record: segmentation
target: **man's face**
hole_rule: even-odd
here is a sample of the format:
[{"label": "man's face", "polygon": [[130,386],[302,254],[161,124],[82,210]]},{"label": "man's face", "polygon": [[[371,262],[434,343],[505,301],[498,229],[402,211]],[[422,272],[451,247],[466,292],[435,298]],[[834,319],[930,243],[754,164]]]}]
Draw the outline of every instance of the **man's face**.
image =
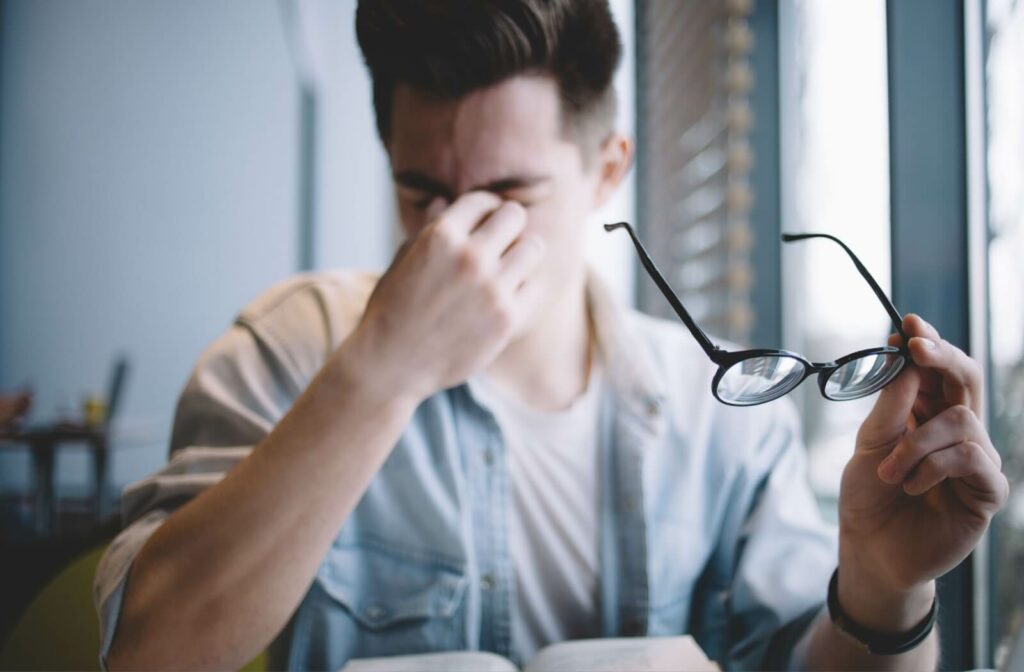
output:
[{"label": "man's face", "polygon": [[396,185],[402,229],[410,237],[427,223],[427,207],[440,196],[446,205],[471,190],[486,190],[525,206],[528,218],[527,229],[542,237],[546,244],[545,258],[530,281],[542,283],[544,295],[553,297],[579,274],[583,263],[584,227],[588,213],[604,198],[599,160],[592,166],[585,165],[579,145],[563,135],[557,84],[547,77],[519,76],[456,100],[441,100],[426,96],[409,86],[400,84],[395,91],[389,152]]}]

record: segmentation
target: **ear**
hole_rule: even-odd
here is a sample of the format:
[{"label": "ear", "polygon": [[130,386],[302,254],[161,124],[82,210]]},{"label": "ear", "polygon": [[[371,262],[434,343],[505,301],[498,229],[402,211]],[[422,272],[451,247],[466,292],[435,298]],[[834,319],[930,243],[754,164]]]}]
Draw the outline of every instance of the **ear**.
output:
[{"label": "ear", "polygon": [[635,150],[635,143],[630,137],[618,132],[612,132],[602,143],[595,158],[597,177],[597,182],[594,197],[594,208],[601,207],[609,200],[630,170],[633,161]]}]

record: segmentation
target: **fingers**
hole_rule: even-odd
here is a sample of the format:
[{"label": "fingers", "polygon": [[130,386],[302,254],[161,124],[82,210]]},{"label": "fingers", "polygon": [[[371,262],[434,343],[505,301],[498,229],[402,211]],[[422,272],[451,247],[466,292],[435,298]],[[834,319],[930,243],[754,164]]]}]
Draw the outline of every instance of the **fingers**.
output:
[{"label": "fingers", "polygon": [[498,196],[489,192],[479,191],[473,191],[465,194],[457,199],[446,209],[434,218],[433,225],[444,230],[449,234],[460,237],[467,236],[485,217],[499,208],[503,202]]},{"label": "fingers", "polygon": [[526,212],[521,204],[511,201],[506,201],[473,230],[470,239],[480,252],[488,258],[496,258],[501,256],[512,244],[526,226]]},{"label": "fingers", "polygon": [[518,290],[522,284],[539,263],[545,253],[545,245],[542,239],[537,235],[528,233],[521,236],[508,250],[501,259],[503,283],[514,290]]},{"label": "fingers", "polygon": [[974,389],[980,388],[982,379],[980,366],[963,351],[942,339],[935,340],[921,337],[911,337],[909,343],[908,348],[915,363],[922,367],[935,369],[941,372],[945,379],[952,380],[961,385]]},{"label": "fingers", "polygon": [[[503,200],[488,192],[471,192],[462,196],[446,209],[435,216],[432,222],[433,236],[445,242],[447,249],[457,252],[462,269],[490,276],[496,271],[501,285],[514,292],[519,291],[525,279],[536,267],[544,253],[544,242],[535,234],[523,233],[527,225],[526,211],[520,203]],[[427,209],[443,208],[436,200]],[[467,237],[459,240],[463,234]]]},{"label": "fingers", "polygon": [[909,337],[918,337],[927,338],[936,341],[941,340],[941,337],[936,329],[930,324],[918,315],[913,313],[909,313],[904,317],[902,326]]},{"label": "fingers", "polygon": [[440,196],[437,196],[429,203],[425,211],[426,222],[432,221],[444,211],[447,206],[447,202],[445,198]]},{"label": "fingers", "polygon": [[[918,393],[918,398],[913,410],[915,417],[921,421],[929,419],[949,406],[943,397],[941,376],[938,372],[932,371],[922,376]],[[890,347],[904,347],[904,338],[899,334],[894,333],[890,335],[887,342]]]},{"label": "fingers", "polygon": [[928,389],[928,381],[922,381],[921,389],[919,391],[918,397],[914,404],[913,410],[914,418],[919,426],[930,420],[951,407],[940,394],[937,396],[931,393]]},{"label": "fingers", "polygon": [[903,483],[903,490],[910,495],[921,495],[947,479],[963,479],[964,483],[970,487],[973,499],[991,503],[993,510],[998,510],[1006,501],[1009,489],[1007,480],[996,465],[989,459],[981,445],[972,441],[965,441],[929,454],[918,466],[911,478]]},{"label": "fingers", "polygon": [[861,426],[856,443],[859,450],[867,450],[877,448],[882,444],[891,445],[895,437],[901,437],[908,429],[908,420],[912,417],[911,412],[917,399],[921,381],[920,371],[913,367],[908,367],[892,382],[881,390],[870,413]]},{"label": "fingers", "polygon": [[[890,346],[906,346],[914,365],[881,393],[872,413],[862,426],[858,444],[882,448],[886,429],[891,437],[900,437],[898,445],[878,464],[877,473],[881,480],[892,485],[900,485],[908,495],[922,495],[947,479],[954,479],[953,492],[964,501],[972,501],[981,505],[980,511],[994,511],[1003,505],[1008,494],[1008,483],[1001,471],[1001,459],[980,419],[983,412],[983,384],[980,366],[963,351],[942,339],[935,328],[916,315],[906,315],[902,326],[908,340],[894,333],[889,339]],[[901,435],[899,424],[901,414],[905,424]]]},{"label": "fingers", "polygon": [[984,457],[990,461],[997,470],[1001,467],[1001,460],[978,417],[966,406],[955,406],[947,409],[903,438],[897,446],[878,466],[878,475],[884,481],[891,484],[897,484],[905,481],[918,466],[931,455],[955,444],[970,442],[978,446]]},{"label": "fingers", "polygon": [[981,366],[961,350],[941,338],[935,328],[916,315],[910,314],[904,320],[904,329],[910,338],[907,345],[915,364],[923,368],[934,370],[942,376],[942,387],[948,403],[966,405],[980,415],[982,411],[983,387]]}]

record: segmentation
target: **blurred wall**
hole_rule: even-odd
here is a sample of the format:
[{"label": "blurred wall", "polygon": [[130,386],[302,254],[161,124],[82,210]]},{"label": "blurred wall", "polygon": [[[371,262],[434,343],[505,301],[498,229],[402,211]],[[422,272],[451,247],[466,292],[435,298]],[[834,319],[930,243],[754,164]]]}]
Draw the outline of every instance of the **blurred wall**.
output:
[{"label": "blurred wall", "polygon": [[[120,450],[112,465],[114,482],[122,485],[163,463],[175,399],[201,349],[228,326],[237,310],[266,287],[294,272],[297,255],[298,94],[295,61],[286,41],[281,6],[272,0],[3,0],[0,112],[0,390],[29,382],[37,393],[34,420],[50,420],[62,410],[77,410],[86,391],[102,392],[115,354],[128,353],[133,365],[115,439]],[[354,43],[351,2],[302,3],[322,20],[313,22],[316,40],[329,46],[320,83],[325,92],[321,108],[317,214],[318,265],[383,266],[391,248],[391,198],[384,159],[372,127],[368,81]],[[0,452],[0,491],[26,488],[31,476],[27,458]],[[84,455],[65,452],[57,465],[62,492],[86,488]],[[345,207],[355,210],[358,226],[345,226]]]}]

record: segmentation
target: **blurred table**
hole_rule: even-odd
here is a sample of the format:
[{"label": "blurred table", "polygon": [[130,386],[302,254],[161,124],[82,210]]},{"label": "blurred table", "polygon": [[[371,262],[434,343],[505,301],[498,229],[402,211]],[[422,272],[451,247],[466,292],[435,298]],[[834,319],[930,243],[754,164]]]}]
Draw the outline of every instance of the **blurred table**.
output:
[{"label": "blurred table", "polygon": [[36,534],[49,535],[55,533],[57,512],[56,501],[55,474],[56,451],[63,446],[85,443],[93,456],[94,495],[93,504],[97,518],[102,514],[103,499],[107,490],[108,478],[108,456],[107,433],[104,428],[64,423],[57,424],[0,428],[0,449],[11,450],[27,446],[32,458],[35,481],[34,523]]}]

